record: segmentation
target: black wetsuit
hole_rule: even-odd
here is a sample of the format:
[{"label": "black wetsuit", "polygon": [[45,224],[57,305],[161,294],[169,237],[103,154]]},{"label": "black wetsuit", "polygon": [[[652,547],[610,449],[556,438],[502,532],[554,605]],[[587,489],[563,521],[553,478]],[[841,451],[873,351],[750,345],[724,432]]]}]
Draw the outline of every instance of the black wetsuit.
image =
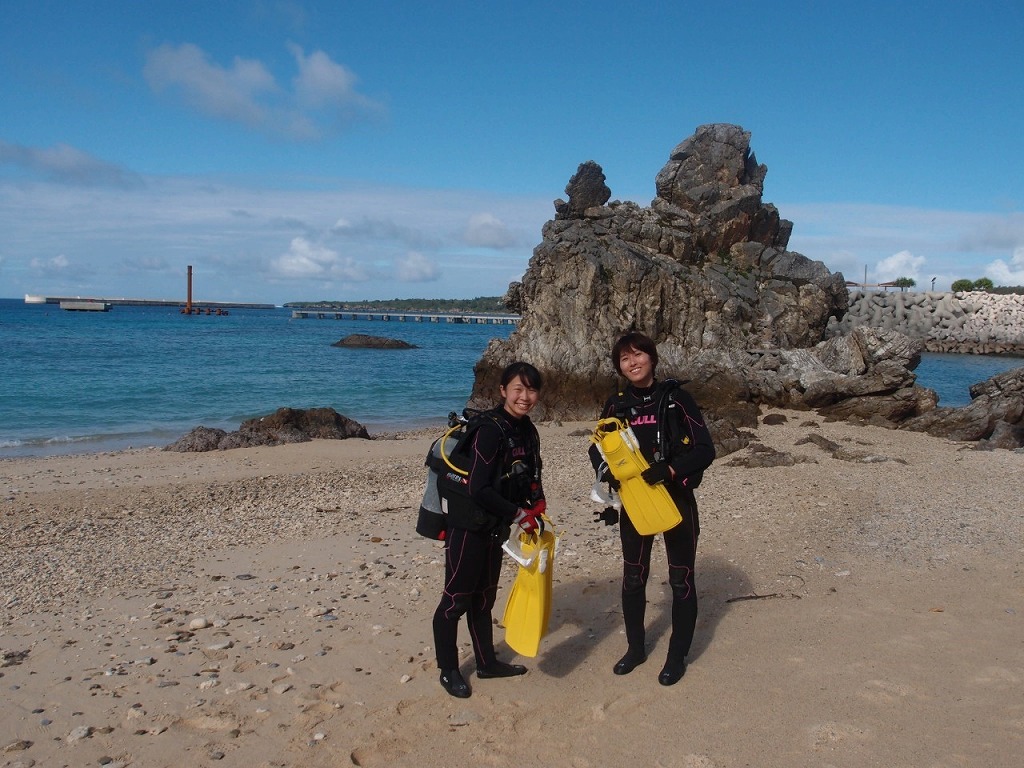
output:
[{"label": "black wetsuit", "polygon": [[[502,558],[502,545],[508,537],[511,525],[519,508],[544,497],[540,477],[541,467],[538,432],[528,417],[515,418],[500,407],[491,412],[498,421],[485,419],[468,439],[469,495],[484,513],[485,523],[467,528],[449,523],[445,540],[445,583],[443,593],[432,619],[437,665],[441,670],[458,668],[457,634],[459,619],[465,613],[478,668],[492,666],[495,660],[491,611],[495,603]],[[522,471],[510,477],[513,461],[525,464]]]},{"label": "black wetsuit", "polygon": [[[667,382],[642,389],[629,385],[624,392],[609,399],[602,411],[602,418],[613,416],[628,419],[646,460],[653,464],[660,452],[661,430],[667,430],[667,460],[674,472],[673,479],[666,481],[665,486],[682,515],[682,522],[663,534],[669,567],[669,582],[672,592],[672,631],[668,653],[669,658],[682,661],[690,650],[697,614],[697,597],[694,574],[696,545],[699,535],[699,517],[693,489],[700,481],[703,472],[715,458],[714,445],[701,413],[693,398],[679,386]],[[646,593],[654,535],[642,536],[636,530],[626,512],[620,515],[620,533],[623,557],[622,603],[627,642],[631,648],[644,649]],[[591,461],[597,469],[603,461],[595,445],[590,450]]]}]

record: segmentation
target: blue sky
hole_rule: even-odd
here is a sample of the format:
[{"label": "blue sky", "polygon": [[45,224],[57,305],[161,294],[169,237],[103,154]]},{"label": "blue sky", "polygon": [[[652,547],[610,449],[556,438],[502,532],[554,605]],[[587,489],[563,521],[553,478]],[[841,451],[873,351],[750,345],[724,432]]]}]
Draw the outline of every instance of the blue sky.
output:
[{"label": "blue sky", "polygon": [[673,147],[704,123],[730,122],[752,132],[751,147],[768,170],[763,197],[795,224],[790,247],[854,280],[876,282],[911,275],[921,288],[947,289],[954,279],[988,276],[998,285],[1024,285],[1024,164],[1020,139],[1024,105],[1024,4],[1017,2],[660,2],[318,2],[191,2],[3,0],[0,17],[0,297],[30,294],[182,299],[187,265],[193,265],[196,299],[283,302],[297,300],[501,295],[521,274],[578,163],[592,160],[602,165],[614,199],[650,204],[656,176]]}]

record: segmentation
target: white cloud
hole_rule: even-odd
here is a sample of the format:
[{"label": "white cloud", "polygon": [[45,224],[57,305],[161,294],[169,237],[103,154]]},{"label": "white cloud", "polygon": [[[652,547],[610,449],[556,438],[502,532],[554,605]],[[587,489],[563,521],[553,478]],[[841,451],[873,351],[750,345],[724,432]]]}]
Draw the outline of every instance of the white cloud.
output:
[{"label": "white cloud", "polygon": [[397,279],[404,282],[428,282],[436,280],[440,275],[440,271],[436,264],[427,259],[423,254],[416,252],[409,252],[406,256],[396,261],[395,270]]},{"label": "white cloud", "polygon": [[330,229],[330,234],[349,241],[370,239],[379,243],[397,243],[413,249],[437,248],[441,243],[438,237],[426,234],[421,228],[399,224],[391,220],[365,216],[354,222],[340,217]]},{"label": "white cloud", "polygon": [[504,222],[492,214],[488,213],[479,213],[471,216],[463,233],[463,239],[466,244],[471,246],[501,249],[516,245],[516,238]]},{"label": "white cloud", "polygon": [[236,57],[231,68],[222,67],[210,61],[206,53],[195,44],[185,43],[176,47],[166,43],[149,52],[144,69],[144,75],[151,88],[157,91],[172,89],[177,91],[188,104],[209,115],[256,125],[266,119],[266,108],[258,102],[259,97],[277,91],[277,85],[272,75],[260,62]]},{"label": "white cloud", "polygon": [[[500,256],[467,252],[454,238],[487,196],[479,191],[430,190],[371,185],[320,184],[314,189],[245,186],[212,177],[147,177],[140,191],[112,187],[88,188],[44,182],[11,181],[0,174],[0,251],[5,257],[2,280],[10,296],[26,293],[180,299],[184,296],[186,265],[194,266],[195,290],[206,300],[270,301],[280,303],[313,296],[348,300],[421,296],[423,281],[432,279],[434,264],[438,275],[460,274],[460,280],[443,285],[443,297],[466,297],[504,294],[511,274],[520,280],[533,246],[502,251]],[[520,242],[537,242],[551,203],[545,198],[502,197],[487,201],[487,208],[506,213]],[[70,265],[66,271],[48,263],[55,254],[64,254]]]},{"label": "white cloud", "polygon": [[366,270],[350,257],[343,257],[331,249],[311,242],[303,237],[297,237],[292,240],[288,251],[271,262],[271,270],[274,276],[286,279],[310,279],[341,280],[351,282],[363,282],[371,278]]},{"label": "white cloud", "polygon": [[376,114],[383,111],[378,103],[356,91],[357,77],[349,69],[335,62],[323,51],[315,51],[307,56],[298,45],[289,44],[299,72],[291,81],[291,91],[281,86],[267,67],[261,61],[236,57],[229,68],[213,62],[205,51],[190,42],[176,46],[165,44],[149,51],[143,76],[155,92],[170,92],[180,97],[184,103],[206,115],[247,125],[279,135],[302,140],[317,139],[358,114]]},{"label": "white cloud", "polygon": [[1009,264],[999,258],[987,266],[985,276],[989,277],[996,285],[1015,286],[1024,285],[1024,246],[1018,246],[1014,251]]},{"label": "white cloud", "polygon": [[294,44],[289,44],[289,49],[295,58],[299,71],[293,82],[296,98],[300,105],[315,108],[330,106],[340,106],[348,103],[361,104],[367,100],[355,91],[357,78],[349,69],[331,60],[329,56],[322,51],[315,51],[306,56],[302,48]]},{"label": "white cloud", "polygon": [[878,282],[888,282],[901,277],[908,277],[917,280],[920,273],[920,269],[927,260],[923,257],[914,255],[908,251],[904,250],[878,262],[875,271]]}]

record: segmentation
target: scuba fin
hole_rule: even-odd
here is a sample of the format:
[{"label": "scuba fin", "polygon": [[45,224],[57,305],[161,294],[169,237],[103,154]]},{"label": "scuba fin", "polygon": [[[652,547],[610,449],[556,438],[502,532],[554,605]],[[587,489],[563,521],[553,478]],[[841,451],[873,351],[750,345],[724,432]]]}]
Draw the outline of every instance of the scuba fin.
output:
[{"label": "scuba fin", "polygon": [[590,440],[597,446],[611,473],[620,483],[618,494],[623,508],[640,535],[651,535],[668,530],[682,521],[681,513],[663,484],[649,485],[640,474],[650,466],[641,452],[636,438],[628,423],[616,418],[608,418],[598,421]]},{"label": "scuba fin", "polygon": [[522,656],[535,657],[539,650],[540,641],[547,634],[551,611],[551,598],[554,562],[558,538],[548,521],[547,529],[541,534],[527,534],[514,530],[503,549],[519,563],[517,575],[508,598],[502,621],[506,631],[505,640],[509,647]]}]

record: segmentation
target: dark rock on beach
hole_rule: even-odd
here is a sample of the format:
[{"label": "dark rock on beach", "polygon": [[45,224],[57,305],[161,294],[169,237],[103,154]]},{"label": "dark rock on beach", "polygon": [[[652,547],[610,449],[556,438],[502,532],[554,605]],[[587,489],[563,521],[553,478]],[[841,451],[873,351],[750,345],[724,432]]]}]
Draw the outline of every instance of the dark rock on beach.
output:
[{"label": "dark rock on beach", "polygon": [[313,439],[343,439],[354,437],[369,439],[369,434],[361,424],[338,413],[332,408],[297,409],[281,408],[272,414],[243,422],[237,431],[229,433],[220,429],[198,426],[163,450],[183,452],[200,452],[245,447],[282,445],[288,443],[308,442]]},{"label": "dark rock on beach", "polygon": [[205,452],[219,449],[222,440],[229,434],[223,429],[198,426],[172,444],[165,446],[164,450],[182,452]]},{"label": "dark rock on beach", "polygon": [[362,334],[351,334],[330,345],[335,347],[352,348],[395,349],[414,349],[419,347],[415,345],[399,339],[380,337]]}]

